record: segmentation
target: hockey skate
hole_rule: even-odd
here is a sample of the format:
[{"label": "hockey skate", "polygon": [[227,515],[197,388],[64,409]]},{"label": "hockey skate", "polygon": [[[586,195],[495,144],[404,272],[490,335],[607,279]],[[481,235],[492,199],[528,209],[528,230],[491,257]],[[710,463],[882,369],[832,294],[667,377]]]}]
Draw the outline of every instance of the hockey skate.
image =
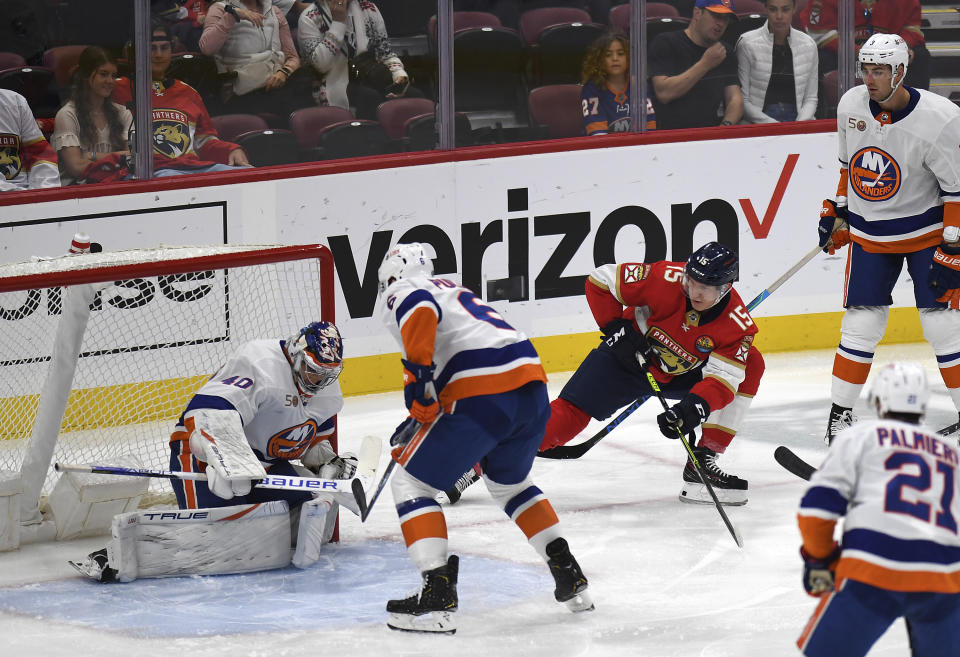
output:
[{"label": "hockey skate", "polygon": [[411,632],[455,634],[456,630],[455,613],[458,607],[458,599],[456,590],[459,561],[457,555],[451,555],[446,565],[423,573],[423,581],[420,589],[406,598],[387,601],[386,609],[390,614],[387,624],[391,629]]},{"label": "hockey skate", "polygon": [[[746,480],[724,472],[717,464],[718,454],[707,447],[697,446],[692,446],[692,450],[697,459],[704,474],[713,488],[718,500],[722,505],[737,506],[746,504],[748,484]],[[689,457],[682,474],[683,485],[679,498],[682,502],[697,504],[714,504],[713,500]]]},{"label": "hockey skate", "polygon": [[834,403],[831,408],[826,432],[824,438],[824,442],[829,446],[835,438],[837,433],[853,424],[858,419],[854,416],[851,408],[840,406]]},{"label": "hockey skate", "polygon": [[116,570],[108,566],[108,559],[106,547],[90,554],[84,561],[80,562],[68,561],[69,564],[81,574],[101,583],[109,583],[115,581],[117,572]]},{"label": "hockey skate", "polygon": [[579,566],[569,549],[567,542],[562,538],[557,538],[550,542],[546,547],[550,571],[554,578],[556,586],[554,594],[556,600],[563,603],[573,612],[593,611],[595,607],[587,590],[588,583]]},{"label": "hockey skate", "polygon": [[438,501],[443,502],[445,497],[448,504],[456,504],[461,497],[463,492],[470,486],[480,480],[482,474],[479,470],[479,466],[475,466],[460,477],[450,489],[438,496]]}]

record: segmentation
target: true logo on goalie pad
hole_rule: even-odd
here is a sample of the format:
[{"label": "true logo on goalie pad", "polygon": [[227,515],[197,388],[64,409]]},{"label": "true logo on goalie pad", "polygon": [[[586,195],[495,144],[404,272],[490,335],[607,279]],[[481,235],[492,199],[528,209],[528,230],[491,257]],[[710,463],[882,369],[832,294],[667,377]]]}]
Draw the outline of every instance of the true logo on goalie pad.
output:
[{"label": "true logo on goalie pad", "polygon": [[142,512],[142,517],[151,520],[200,520],[209,518],[209,511],[178,511],[176,512]]}]

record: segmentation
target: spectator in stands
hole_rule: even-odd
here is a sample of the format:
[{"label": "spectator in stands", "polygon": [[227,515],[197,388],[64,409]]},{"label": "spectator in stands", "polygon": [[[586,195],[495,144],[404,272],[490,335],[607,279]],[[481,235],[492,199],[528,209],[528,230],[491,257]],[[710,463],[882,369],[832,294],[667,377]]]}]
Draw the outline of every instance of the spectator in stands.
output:
[{"label": "spectator in stands", "polygon": [[304,2],[300,0],[272,0],[274,5],[282,11],[287,19],[288,23],[296,24],[300,14],[311,6],[314,2]]},{"label": "spectator in stands", "polygon": [[[854,34],[855,50],[859,51],[860,46],[872,35],[878,33],[892,33],[900,35],[908,45],[910,59],[907,68],[907,76],[903,84],[916,88],[929,89],[930,81],[930,57],[921,28],[921,6],[919,0],[856,0],[854,7],[855,30]],[[838,9],[837,0],[812,0],[801,10],[800,17],[806,31],[818,43],[821,73],[836,70],[838,65]]]},{"label": "spectator in stands", "polygon": [[[609,33],[600,37],[587,52],[584,59],[582,78],[581,103],[585,134],[589,136],[631,131],[629,57],[629,37],[620,33]],[[648,98],[647,103],[647,129],[656,129],[656,124],[652,106]]]},{"label": "spectator in stands", "polygon": [[285,119],[292,111],[312,104],[310,96],[310,77],[308,72],[296,73],[301,65],[288,23],[281,10],[271,4],[271,0],[222,0],[211,5],[204,22],[204,28],[199,44],[202,53],[214,56],[219,73],[228,74],[233,80],[224,87],[224,111],[234,113],[272,112],[281,115]]},{"label": "spectator in stands", "polygon": [[[374,3],[360,0],[317,0],[315,5],[300,15],[298,34],[300,51],[320,76],[314,85],[314,98],[317,104],[337,106],[348,109],[352,106],[358,118],[375,120],[377,106],[386,99],[404,96],[422,96],[418,91],[409,89],[410,80],[399,57],[392,50],[382,16]],[[351,63],[359,74],[358,79],[350,81]]]},{"label": "spectator in stands", "polygon": [[780,121],[810,120],[815,118],[818,100],[818,58],[816,44],[809,36],[791,26],[796,7],[795,0],[765,0],[767,23],[740,36],[736,48],[739,77],[743,98],[745,119],[751,123],[768,123]]},{"label": "spectator in stands", "polygon": [[536,8],[572,7],[589,11],[593,22],[604,24],[609,23],[609,12],[612,6],[622,3],[626,0],[454,0],[454,11],[478,11],[492,13],[499,18],[504,27],[516,29],[519,27],[519,17],[524,12]]},{"label": "spectator in stands", "polygon": [[697,0],[690,23],[684,30],[662,33],[655,38],[651,46],[649,69],[654,92],[653,99],[659,129],[688,128],[735,124],[741,120],[743,113],[743,100],[738,83],[736,57],[732,47],[720,40],[731,20],[737,20],[731,0]]},{"label": "spectator in stands", "polygon": [[[246,153],[236,144],[218,139],[215,127],[199,94],[188,84],[166,76],[172,57],[172,35],[168,23],[154,20],[151,33],[151,67],[154,94],[152,113],[154,172],[157,177],[213,171],[225,171],[250,166]],[[114,101],[129,105],[133,98],[133,88],[130,78],[120,78],[114,91]]]},{"label": "spectator in stands", "polygon": [[199,52],[199,40],[202,33],[208,7],[208,0],[180,0],[187,15],[172,25],[173,36],[182,46],[186,51]]},{"label": "spectator in stands", "polygon": [[56,154],[42,135],[25,98],[16,92],[0,88],[0,192],[43,188],[60,186]]},{"label": "spectator in stands", "polygon": [[129,109],[110,100],[116,84],[117,68],[115,59],[101,47],[91,46],[83,50],[79,58],[74,80],[71,99],[57,112],[51,143],[59,158],[62,185],[86,181],[85,171],[95,162],[107,158],[112,171],[101,171],[101,174],[115,174],[98,176],[99,180],[120,179],[129,173],[127,159],[129,155],[128,136],[133,117]]}]

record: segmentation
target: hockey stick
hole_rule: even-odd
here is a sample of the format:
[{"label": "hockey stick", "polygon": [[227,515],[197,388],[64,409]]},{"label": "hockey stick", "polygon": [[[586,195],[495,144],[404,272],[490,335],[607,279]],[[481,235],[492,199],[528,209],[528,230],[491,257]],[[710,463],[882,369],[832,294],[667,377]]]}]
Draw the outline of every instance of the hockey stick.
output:
[{"label": "hockey stick", "polygon": [[[206,481],[208,476],[203,473],[168,471],[121,467],[117,466],[57,463],[53,466],[57,472],[73,472],[170,479]],[[318,492],[322,491],[333,492],[352,492],[349,479],[340,480],[267,474],[266,478],[257,481],[255,487],[260,488],[284,490],[302,489]]]},{"label": "hockey stick", "polygon": [[648,399],[650,395],[643,395],[628,406],[615,418],[587,441],[573,445],[561,445],[536,453],[538,457],[553,459],[576,459],[583,455],[604,437],[612,431]]},{"label": "hockey stick", "polygon": [[[774,453],[774,457],[777,462],[788,471],[800,478],[808,480],[818,469],[808,463],[797,455],[787,447],[783,446],[778,446]],[[936,431],[938,435],[945,436],[949,436],[960,430],[960,421]]]},{"label": "hockey stick", "polygon": [[[634,401],[600,431],[588,440],[574,445],[561,445],[537,453],[538,457],[554,459],[575,459],[582,456],[634,412],[649,396],[643,396]],[[753,310],[783,284],[811,260],[821,251],[821,246],[816,246],[781,276],[759,294],[746,306],[748,312]],[[956,427],[960,430],[960,422]]]},{"label": "hockey stick", "polygon": [[[731,522],[723,508],[714,490],[692,450],[682,431],[677,427],[677,433],[701,481],[705,486],[730,534],[741,549],[744,545],[742,537]],[[649,383],[665,411],[670,409],[662,393],[656,380],[650,372],[648,368],[644,368]]]},{"label": "hockey stick", "polygon": [[[391,460],[384,472],[376,488],[372,497],[368,501],[365,492],[362,487],[355,484],[353,486],[353,493],[361,512],[360,515],[361,523],[366,520],[375,503],[384,489],[397,463],[391,456]],[[422,426],[420,422],[413,422],[406,427],[391,443],[401,446],[409,442]]]}]

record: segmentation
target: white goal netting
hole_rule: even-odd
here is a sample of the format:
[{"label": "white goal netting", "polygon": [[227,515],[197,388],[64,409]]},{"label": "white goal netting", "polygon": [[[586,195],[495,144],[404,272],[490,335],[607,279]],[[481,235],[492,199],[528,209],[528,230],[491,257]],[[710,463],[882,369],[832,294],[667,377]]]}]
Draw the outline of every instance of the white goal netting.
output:
[{"label": "white goal netting", "polygon": [[[78,255],[0,266],[0,470],[20,471],[29,452],[36,452],[43,439],[39,427],[63,408],[62,419],[55,420],[55,447],[40,493],[49,494],[58,475],[52,469],[53,462],[116,464],[133,454],[142,467],[169,470],[168,438],[189,398],[241,343],[258,338],[287,339],[310,321],[333,320],[332,261],[325,247],[313,245],[297,247],[259,246],[178,247]],[[150,480],[153,500],[171,491],[166,480]],[[73,355],[53,352],[56,343],[63,352],[75,337],[78,343]],[[62,388],[63,402],[56,403],[57,389]],[[79,298],[72,310],[67,298]]]}]

